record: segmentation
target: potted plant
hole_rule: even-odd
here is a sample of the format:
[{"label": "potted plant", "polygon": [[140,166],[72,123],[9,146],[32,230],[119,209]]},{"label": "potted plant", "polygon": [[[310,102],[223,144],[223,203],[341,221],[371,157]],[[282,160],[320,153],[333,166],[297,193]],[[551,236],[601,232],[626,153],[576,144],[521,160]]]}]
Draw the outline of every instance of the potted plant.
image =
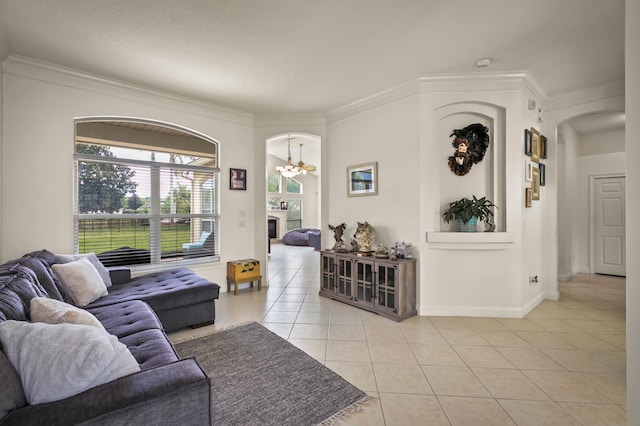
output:
[{"label": "potted plant", "polygon": [[471,200],[465,197],[456,201],[449,203],[448,207],[444,210],[443,217],[446,224],[454,220],[458,223],[458,229],[462,232],[477,232],[477,220],[485,221],[490,228],[493,226],[493,215],[494,217],[493,207],[497,208],[492,202],[485,197],[479,199],[474,195]]}]

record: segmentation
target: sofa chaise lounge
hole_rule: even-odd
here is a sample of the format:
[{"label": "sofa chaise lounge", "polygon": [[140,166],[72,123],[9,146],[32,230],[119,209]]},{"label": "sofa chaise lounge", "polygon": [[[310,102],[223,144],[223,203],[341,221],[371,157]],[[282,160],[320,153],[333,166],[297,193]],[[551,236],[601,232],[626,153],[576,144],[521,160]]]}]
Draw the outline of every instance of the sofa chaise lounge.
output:
[{"label": "sofa chaise lounge", "polygon": [[[186,269],[178,269],[151,274],[129,280],[127,271],[119,268],[111,272],[112,284],[107,294],[82,308],[94,316],[107,333],[100,332],[129,351],[135,365],[135,371],[64,398],[35,404],[29,403],[21,364],[17,367],[11,357],[15,357],[16,351],[12,339],[5,340],[0,355],[0,425],[58,425],[87,424],[110,425],[151,424],[175,424],[210,425],[210,389],[209,379],[194,359],[180,359],[164,331],[215,320],[214,299],[218,297],[219,285],[207,281]],[[62,305],[74,300],[56,273],[56,256],[44,249],[0,265],[0,338],[6,338],[6,325],[24,325],[54,328],[59,326],[32,322],[30,307],[34,300],[54,301]],[[34,359],[56,346],[56,342],[44,340],[37,349],[27,353],[28,357]],[[77,357],[81,349],[68,346],[57,358]],[[61,325],[85,331],[94,327],[74,324]],[[41,369],[48,374],[57,367],[53,364]],[[72,381],[71,373],[61,371],[65,380]]]}]

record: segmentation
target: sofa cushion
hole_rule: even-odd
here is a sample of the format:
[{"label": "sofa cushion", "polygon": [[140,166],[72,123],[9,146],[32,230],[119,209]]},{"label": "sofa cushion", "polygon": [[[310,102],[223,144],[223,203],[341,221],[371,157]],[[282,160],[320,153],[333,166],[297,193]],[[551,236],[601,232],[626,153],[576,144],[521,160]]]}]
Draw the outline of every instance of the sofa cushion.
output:
[{"label": "sofa cushion", "polygon": [[82,258],[86,258],[95,267],[103,281],[106,287],[110,287],[112,283],[108,269],[104,266],[98,258],[95,253],[91,252],[92,253],[80,254],[59,254],[55,256],[56,263],[67,263],[72,262],[78,260]]},{"label": "sofa cushion", "polygon": [[178,360],[179,358],[163,330],[149,329],[133,334],[128,335],[119,339],[123,344],[125,344],[138,363],[141,370],[146,370],[167,364]]},{"label": "sofa cushion", "polygon": [[39,404],[63,399],[77,394],[96,386],[136,372],[141,371],[135,359],[123,344],[118,341],[116,337],[94,327],[74,324],[57,324],[31,323],[13,320],[0,323],[0,338],[5,354],[18,373],[29,404]]},{"label": "sofa cushion", "polygon": [[26,398],[23,391],[19,376],[13,366],[2,351],[0,351],[0,382],[3,386],[0,386],[0,420],[11,410],[22,407],[26,405]]},{"label": "sofa cushion", "polygon": [[83,307],[103,296],[107,296],[107,289],[103,281],[98,272],[88,259],[82,257],[80,260],[62,264],[56,264],[52,266],[53,270],[60,280],[66,291],[72,296],[74,303],[78,306]]},{"label": "sofa cushion", "polygon": [[128,283],[112,286],[109,290],[108,295],[93,302],[88,307],[104,306],[130,300],[142,300],[146,302],[157,312],[180,306],[187,306],[207,300],[217,299],[219,295],[219,286],[205,279],[186,268],[178,268],[144,275],[133,279]]},{"label": "sofa cushion", "polygon": [[46,297],[46,294],[40,286],[35,285],[27,275],[21,272],[16,272],[5,275],[0,275],[0,320],[16,320],[27,321],[30,317],[29,309],[30,301],[33,297]]},{"label": "sofa cushion", "polygon": [[30,307],[31,321],[52,324],[59,324],[63,323],[76,324],[82,324],[92,326],[104,330],[103,325],[92,314],[85,310],[55,299],[36,297],[30,300]]},{"label": "sofa cushion", "polygon": [[135,300],[115,304],[91,308],[87,308],[87,312],[91,313],[96,317],[109,333],[115,335],[120,339],[126,336],[150,329],[162,330],[162,326],[156,315],[149,305],[144,302]]},{"label": "sofa cushion", "polygon": [[36,285],[42,289],[50,298],[72,302],[70,296],[65,294],[60,282],[50,267],[55,263],[55,255],[47,250],[42,250],[26,254],[20,258],[12,260],[0,265],[0,274],[9,273],[23,273]]}]

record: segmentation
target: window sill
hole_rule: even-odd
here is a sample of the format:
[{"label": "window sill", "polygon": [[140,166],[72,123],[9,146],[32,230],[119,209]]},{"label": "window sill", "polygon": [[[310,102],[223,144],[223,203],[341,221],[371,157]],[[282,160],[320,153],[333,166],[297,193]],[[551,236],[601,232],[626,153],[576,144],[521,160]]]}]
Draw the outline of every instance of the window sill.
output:
[{"label": "window sill", "polygon": [[512,248],[515,241],[515,235],[511,232],[427,232],[426,237],[428,248],[437,249],[464,250],[503,250]]}]

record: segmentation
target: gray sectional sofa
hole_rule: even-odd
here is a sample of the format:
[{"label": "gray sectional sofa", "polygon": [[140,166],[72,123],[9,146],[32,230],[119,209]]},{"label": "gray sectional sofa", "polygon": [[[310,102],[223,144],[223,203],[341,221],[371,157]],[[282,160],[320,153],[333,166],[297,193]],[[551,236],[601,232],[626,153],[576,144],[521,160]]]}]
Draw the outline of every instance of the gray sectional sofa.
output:
[{"label": "gray sectional sofa", "polygon": [[[112,286],[108,288],[108,293],[83,308],[95,317],[108,333],[125,346],[138,364],[135,372],[59,400],[29,405],[22,388],[18,369],[13,367],[5,347],[0,354],[0,425],[55,425],[90,424],[104,425],[167,424],[210,425],[210,389],[209,379],[194,359],[180,359],[164,331],[215,321],[215,301],[219,293],[219,286],[204,279],[187,269],[177,269],[155,273],[131,279],[127,270],[120,268],[111,273]],[[57,257],[45,249],[0,265],[0,323],[22,324],[31,320],[30,301],[34,298],[45,298],[71,302],[71,298],[54,271]],[[75,353],[71,346],[68,350],[70,357]],[[48,350],[45,340],[42,351]]]}]

